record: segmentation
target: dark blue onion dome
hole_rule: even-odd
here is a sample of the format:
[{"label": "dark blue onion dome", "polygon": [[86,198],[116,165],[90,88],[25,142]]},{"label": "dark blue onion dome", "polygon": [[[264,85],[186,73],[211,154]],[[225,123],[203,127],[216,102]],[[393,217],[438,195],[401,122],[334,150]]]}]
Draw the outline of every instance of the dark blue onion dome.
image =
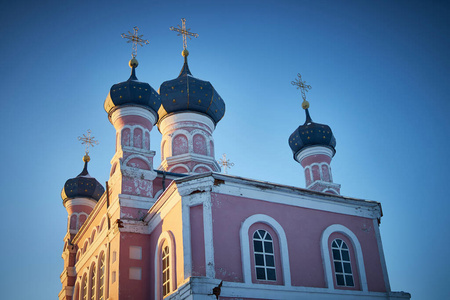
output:
[{"label": "dark blue onion dome", "polygon": [[120,106],[140,106],[154,112],[156,119],[155,124],[158,119],[157,113],[161,103],[160,97],[156,91],[147,83],[138,81],[135,73],[135,69],[138,65],[138,61],[134,58],[130,60],[129,64],[132,69],[131,76],[127,81],[116,84],[112,86],[108,95],[104,103],[104,108],[110,118],[113,112]]},{"label": "dark blue onion dome", "polygon": [[336,140],[332,132],[331,128],[327,125],[316,123],[313,122],[308,111],[309,105],[308,101],[304,100],[302,104],[306,114],[306,120],[304,124],[300,126],[293,132],[289,138],[289,145],[293,152],[295,158],[298,152],[307,147],[311,146],[320,145],[328,147],[332,149],[334,154],[335,152]]},{"label": "dark blue onion dome", "polygon": [[90,198],[96,201],[98,201],[103,194],[105,190],[103,186],[93,177],[90,176],[87,169],[88,162],[90,161],[90,156],[86,155],[82,158],[85,163],[82,171],[77,177],[73,178],[67,180],[63,188],[61,193],[61,197],[64,203],[69,200],[76,198]]},{"label": "dark blue onion dome", "polygon": [[201,80],[192,76],[188,66],[187,57],[189,53],[185,48],[182,52],[184,59],[184,64],[178,77],[172,80],[166,81],[161,84],[159,92],[161,97],[162,104],[158,112],[160,121],[168,114],[179,112],[198,112],[208,115],[213,121],[215,125],[221,120],[225,113],[225,103],[210,82]]}]

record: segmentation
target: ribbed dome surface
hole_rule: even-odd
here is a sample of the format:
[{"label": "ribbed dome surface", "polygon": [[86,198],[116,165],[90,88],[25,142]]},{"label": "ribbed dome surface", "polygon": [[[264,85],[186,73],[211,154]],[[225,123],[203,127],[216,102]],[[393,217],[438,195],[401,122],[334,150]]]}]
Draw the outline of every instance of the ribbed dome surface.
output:
[{"label": "ribbed dome surface", "polygon": [[110,115],[117,107],[127,105],[135,105],[144,107],[157,113],[161,104],[160,98],[157,92],[147,83],[138,81],[135,75],[135,69],[133,66],[131,75],[128,80],[114,85],[112,86],[108,95],[104,103],[104,110]]},{"label": "ribbed dome surface", "polygon": [[225,104],[223,100],[214,88],[210,82],[201,80],[192,76],[187,63],[187,59],[185,56],[185,61],[182,69],[179,75],[176,79],[170,80],[162,83],[159,91],[162,104],[158,112],[160,120],[166,115],[171,113],[189,111],[203,113],[209,116],[214,122],[216,124],[221,120],[225,113]]},{"label": "ribbed dome surface", "polygon": [[90,198],[98,201],[103,194],[105,190],[103,186],[93,177],[90,176],[87,170],[87,166],[88,162],[85,163],[83,170],[77,177],[69,179],[65,183],[61,193],[61,197],[64,203],[68,200],[76,198]]},{"label": "ribbed dome surface", "polygon": [[293,152],[294,156],[301,150],[306,147],[316,145],[321,145],[326,146],[332,148],[335,152],[336,140],[331,129],[328,125],[320,124],[312,122],[308,109],[306,109],[306,120],[304,124],[300,126],[293,132],[289,138],[289,145]]}]

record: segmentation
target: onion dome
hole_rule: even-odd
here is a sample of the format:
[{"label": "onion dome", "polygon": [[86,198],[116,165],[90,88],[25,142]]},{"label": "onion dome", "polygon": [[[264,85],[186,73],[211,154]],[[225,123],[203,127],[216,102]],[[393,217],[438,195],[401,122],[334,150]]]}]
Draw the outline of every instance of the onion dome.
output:
[{"label": "onion dome", "polygon": [[93,177],[90,176],[88,172],[87,167],[90,158],[87,154],[82,158],[85,163],[82,171],[77,177],[67,180],[63,188],[61,193],[61,197],[64,203],[69,200],[76,198],[90,198],[96,201],[98,201],[103,194],[105,190],[103,186]]},{"label": "onion dome", "polygon": [[293,152],[295,158],[296,154],[300,151],[307,147],[319,145],[331,148],[333,151],[333,155],[335,152],[336,140],[332,132],[331,128],[327,125],[317,123],[313,122],[308,111],[309,105],[308,101],[305,101],[301,104],[305,111],[306,116],[306,120],[304,124],[300,126],[293,132],[289,138],[289,145]]},{"label": "onion dome", "polygon": [[178,77],[172,80],[166,81],[161,84],[159,92],[161,97],[161,102],[162,104],[158,112],[160,121],[167,114],[179,112],[198,112],[208,115],[213,121],[215,125],[221,120],[225,113],[225,104],[223,100],[214,88],[210,82],[201,80],[192,76],[188,66],[187,57],[189,53],[185,48],[182,52],[184,59],[184,64]]},{"label": "onion dome", "polygon": [[[138,61],[134,58],[130,60],[129,64],[132,69],[130,78],[126,81],[113,85],[104,103],[104,108],[110,117],[117,107],[128,105],[136,106],[140,106],[156,113],[161,105],[161,101],[157,92],[147,83],[138,81],[135,73],[135,69],[138,65]],[[157,122],[157,115],[156,120]]]}]

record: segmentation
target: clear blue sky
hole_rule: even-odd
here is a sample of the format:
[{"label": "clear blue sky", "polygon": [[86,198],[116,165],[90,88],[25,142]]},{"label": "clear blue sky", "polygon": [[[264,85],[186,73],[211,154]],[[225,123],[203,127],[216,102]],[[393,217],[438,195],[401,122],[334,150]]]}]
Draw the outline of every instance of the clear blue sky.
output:
[{"label": "clear blue sky", "polygon": [[[450,65],[450,5],[443,1],[136,1],[11,1],[3,3],[0,12],[1,166],[2,213],[0,262],[1,266],[0,299],[56,299],[61,287],[59,278],[63,265],[61,257],[67,215],[59,195],[64,182],[81,171],[84,148],[76,139],[89,128],[100,142],[91,152],[90,174],[103,183],[107,180],[114,149],[115,132],[103,109],[103,103],[112,84],[128,79],[131,48],[119,35],[137,26],[151,44],[138,50],[138,79],[149,83],[157,90],[162,82],[176,77],[182,66],[182,41],[168,27],[178,25],[184,16],[192,31],[199,33],[199,38],[188,42],[190,68],[194,76],[211,82],[227,104],[226,114],[214,133],[217,159],[225,152],[235,165],[230,174],[289,185],[305,187],[301,166],[294,161],[286,139],[304,120],[300,94],[290,83],[299,71],[312,89],[308,94],[313,121],[331,125],[337,140],[337,152],[332,163],[334,180],[342,185],[342,195],[382,202],[384,216],[380,227],[392,289],[411,292],[413,299],[450,299],[449,253],[450,243],[448,180]],[[155,127],[152,134],[152,149],[156,150],[155,167],[160,163],[160,134]]]}]

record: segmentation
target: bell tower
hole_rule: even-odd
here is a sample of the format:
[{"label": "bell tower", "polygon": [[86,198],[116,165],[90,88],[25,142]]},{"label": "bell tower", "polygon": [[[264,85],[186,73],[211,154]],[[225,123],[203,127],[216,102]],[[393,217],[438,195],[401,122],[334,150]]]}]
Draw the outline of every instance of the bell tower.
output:
[{"label": "bell tower", "polygon": [[340,194],[340,185],[333,182],[330,163],[335,153],[336,140],[330,127],[326,125],[313,122],[309,113],[309,103],[306,99],[306,92],[312,87],[303,81],[299,73],[298,78],[291,83],[301,90],[303,100],[302,107],[305,111],[306,119],[305,123],[296,129],[289,138],[289,145],[293,152],[295,160],[301,164],[304,170],[306,184],[306,188],[311,190],[335,194]]},{"label": "bell tower", "polygon": [[188,62],[189,52],[186,47],[186,37],[197,37],[198,34],[190,32],[185,25],[185,19],[182,19],[182,26],[178,28],[171,27],[171,30],[178,32],[183,36],[183,52],[184,62],[181,72],[177,78],[162,83],[159,91],[162,104],[158,112],[159,118],[158,127],[163,136],[161,144],[162,162],[158,169],[176,173],[184,173],[188,174],[210,172],[219,172],[220,168],[215,158],[213,133],[217,124],[225,114],[225,103],[210,82],[193,77],[189,69]]}]

